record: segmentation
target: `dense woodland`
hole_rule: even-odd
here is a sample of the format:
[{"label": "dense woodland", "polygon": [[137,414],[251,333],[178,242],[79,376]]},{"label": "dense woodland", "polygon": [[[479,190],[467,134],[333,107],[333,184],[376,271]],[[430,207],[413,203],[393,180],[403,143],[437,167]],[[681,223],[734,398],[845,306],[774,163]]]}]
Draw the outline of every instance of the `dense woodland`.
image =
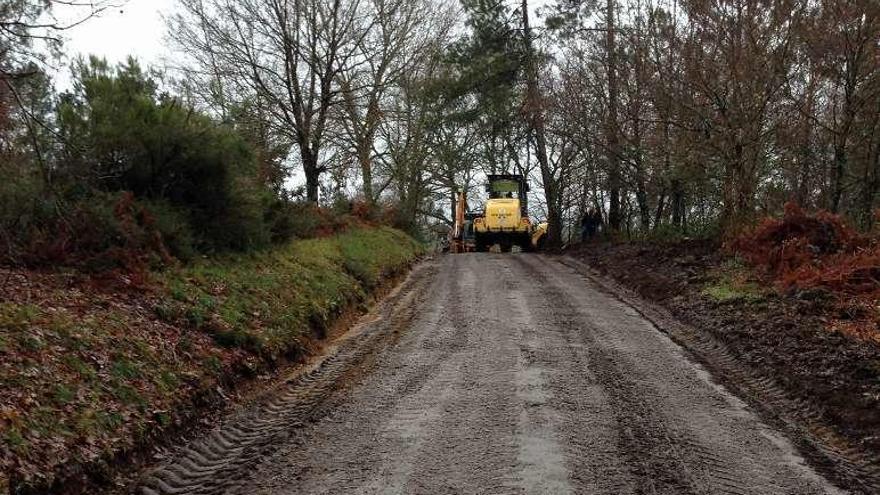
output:
[{"label": "dense woodland", "polygon": [[[45,63],[60,54],[65,26],[46,22],[54,0],[0,0],[0,250],[5,261],[35,263],[136,244],[181,258],[220,250],[257,248],[309,233],[327,212],[348,212],[354,204],[416,234],[439,222],[451,222],[454,191],[464,189],[478,208],[484,173],[519,172],[531,177],[533,215],[551,222],[551,241],[566,242],[589,208],[601,210],[608,232],[623,236],[720,235],[782,210],[786,201],[842,214],[864,231],[873,228],[880,199],[880,4],[875,0],[564,0],[550,2],[463,0],[457,6],[438,0],[183,0],[168,21],[169,40],[177,55],[167,69],[144,68],[134,60],[116,67],[96,58],[73,63],[73,89],[57,92]],[[107,4],[82,6],[84,23]]]}]

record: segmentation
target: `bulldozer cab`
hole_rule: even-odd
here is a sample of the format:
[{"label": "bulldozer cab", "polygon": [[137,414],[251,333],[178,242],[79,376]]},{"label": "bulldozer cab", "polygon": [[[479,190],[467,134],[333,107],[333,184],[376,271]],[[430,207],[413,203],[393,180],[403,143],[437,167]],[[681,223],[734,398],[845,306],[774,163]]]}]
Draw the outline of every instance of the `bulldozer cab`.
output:
[{"label": "bulldozer cab", "polygon": [[528,183],[522,175],[489,175],[486,190],[489,195],[489,199],[518,199],[520,203],[521,214],[526,217],[528,213],[527,193],[530,189]]}]

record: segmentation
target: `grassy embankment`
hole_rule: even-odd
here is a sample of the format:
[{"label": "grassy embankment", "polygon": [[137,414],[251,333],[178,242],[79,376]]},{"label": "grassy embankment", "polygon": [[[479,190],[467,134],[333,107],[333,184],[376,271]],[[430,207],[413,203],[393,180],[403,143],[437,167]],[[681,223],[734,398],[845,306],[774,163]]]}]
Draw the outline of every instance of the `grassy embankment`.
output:
[{"label": "grassy embankment", "polygon": [[140,445],[163,429],[179,423],[192,405],[230,378],[264,370],[285,358],[301,354],[311,338],[322,333],[343,310],[365,304],[371,292],[389,275],[406,269],[422,248],[404,233],[386,228],[358,228],[333,237],[293,242],[282,248],[253,254],[219,257],[153,274],[146,287],[134,290],[99,289],[78,273],[0,272],[7,281],[0,289],[0,383],[0,493],[15,485],[40,485],[78,473],[83,466],[94,467]]}]

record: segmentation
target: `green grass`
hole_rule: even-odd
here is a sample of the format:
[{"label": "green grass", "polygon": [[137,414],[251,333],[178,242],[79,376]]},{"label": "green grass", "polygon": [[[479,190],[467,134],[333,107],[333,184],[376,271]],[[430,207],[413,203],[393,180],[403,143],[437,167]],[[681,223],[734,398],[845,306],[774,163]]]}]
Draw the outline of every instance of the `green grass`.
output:
[{"label": "green grass", "polygon": [[750,279],[750,272],[737,260],[730,260],[717,269],[713,275],[714,280],[703,288],[702,295],[715,301],[724,303],[737,301],[748,302],[754,302],[762,300],[766,294],[766,290]]},{"label": "green grass", "polygon": [[166,322],[181,319],[187,326],[210,333],[222,347],[238,347],[275,358],[296,346],[305,331],[322,329],[348,305],[363,301],[370,290],[380,284],[386,275],[401,270],[420,253],[422,246],[401,232],[386,228],[373,229],[355,229],[333,237],[298,241],[282,248],[245,255],[232,255],[200,262],[194,265],[166,275],[166,285],[169,297],[155,308],[157,313]]},{"label": "green grass", "polygon": [[704,288],[702,292],[703,295],[719,302],[744,301],[754,301],[762,299],[763,295],[760,290],[756,285],[749,284],[748,286],[736,286],[726,282],[723,282],[711,285]]},{"label": "green grass", "polygon": [[346,270],[367,286],[374,287],[380,283],[388,267],[400,264],[401,260],[411,259],[419,247],[412,239],[399,233],[391,231],[367,231],[348,235],[340,239],[340,246]]},{"label": "green grass", "polygon": [[23,436],[21,432],[17,427],[14,426],[9,428],[8,432],[6,433],[5,442],[8,448],[14,452],[21,454],[26,453],[28,449],[28,442]]},{"label": "green grass", "polygon": [[0,330],[5,331],[10,331],[21,330],[27,328],[41,312],[39,307],[32,305],[24,305],[6,302],[0,303]]},{"label": "green grass", "polygon": [[124,404],[130,406],[145,407],[147,403],[146,399],[142,395],[138,390],[131,386],[121,383],[116,383],[111,386],[112,394],[120,401]]},{"label": "green grass", "polygon": [[93,380],[98,376],[94,368],[86,363],[78,357],[73,355],[68,355],[63,358],[63,363],[78,374],[81,379],[85,381],[89,381]]},{"label": "green grass", "polygon": [[[303,348],[305,338],[329,325],[346,307],[363,304],[372,290],[391,274],[401,271],[421,253],[421,245],[396,230],[361,228],[328,238],[296,241],[272,250],[204,259],[154,274],[156,285],[143,301],[148,306],[107,305],[114,295],[87,295],[58,290],[46,307],[7,302],[0,303],[0,367],[0,396],[15,398],[0,425],[0,464],[19,456],[32,476],[50,475],[61,443],[68,463],[89,458],[95,448],[108,452],[127,448],[125,442],[154,427],[170,423],[173,409],[203,389],[213,389],[222,375],[240,365],[261,366]],[[78,304],[68,307],[66,297]]]},{"label": "green grass", "polygon": [[59,406],[63,406],[69,403],[75,398],[76,392],[67,386],[63,384],[59,384],[54,387],[53,394],[54,403]]},{"label": "green grass", "polygon": [[180,379],[174,372],[167,370],[162,370],[154,379],[157,386],[163,391],[168,392],[175,390],[180,384]]},{"label": "green grass", "polygon": [[116,378],[125,380],[126,379],[132,379],[140,377],[141,374],[139,369],[135,363],[125,358],[121,358],[114,362],[111,367],[111,374]]}]

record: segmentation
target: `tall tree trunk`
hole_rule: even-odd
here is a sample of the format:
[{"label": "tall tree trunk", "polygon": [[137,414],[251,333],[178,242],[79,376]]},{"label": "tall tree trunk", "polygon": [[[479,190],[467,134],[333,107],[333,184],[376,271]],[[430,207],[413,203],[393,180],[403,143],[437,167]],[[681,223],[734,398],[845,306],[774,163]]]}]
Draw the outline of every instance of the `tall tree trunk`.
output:
[{"label": "tall tree trunk", "polygon": [[363,185],[362,184],[362,189],[367,205],[372,206],[374,202],[373,178],[371,152],[372,141],[365,143],[359,143],[357,152],[359,164],[361,169]]},{"label": "tall tree trunk", "polygon": [[308,202],[317,204],[319,200],[319,194],[320,176],[321,170],[318,164],[317,156],[307,147],[301,147],[301,157],[303,164],[303,169],[306,180],[306,197]]},{"label": "tall tree trunk", "polygon": [[800,155],[798,158],[798,166],[795,190],[795,201],[800,205],[806,207],[809,201],[809,178],[810,172],[813,168],[812,151],[809,144],[809,138],[806,138],[803,145],[800,150]]},{"label": "tall tree trunk", "polygon": [[740,182],[741,178],[741,170],[744,166],[743,161],[743,147],[736,138],[732,145],[732,150],[725,160],[725,177],[722,194],[723,206],[721,218],[721,226],[723,231],[728,232],[732,231],[739,227],[742,220],[739,216],[738,208],[740,195],[739,190],[742,185]]},{"label": "tall tree trunk", "polygon": [[452,170],[448,170],[445,178],[450,191],[450,218],[455,222],[457,210],[457,193],[465,194],[466,188],[456,184],[455,172]]},{"label": "tall tree trunk", "polygon": [[875,220],[874,204],[880,189],[880,139],[878,139],[870,154],[869,161],[866,165],[865,177],[862,185],[858,216],[860,225],[865,230],[870,230],[874,226]]},{"label": "tall tree trunk", "polygon": [[647,193],[643,182],[640,180],[637,186],[636,194],[637,206],[639,210],[639,214],[640,228],[644,234],[650,231],[651,217],[650,207],[648,203]]},{"label": "tall tree trunk", "polygon": [[620,212],[620,184],[621,180],[620,163],[618,112],[619,89],[617,78],[615,7],[615,0],[607,0],[606,9],[606,20],[608,99],[608,107],[606,129],[607,152],[609,169],[608,176],[609,204],[609,226],[612,231],[620,230],[621,217]]},{"label": "tall tree trunk", "polygon": [[834,137],[834,164],[832,180],[832,189],[830,209],[833,213],[839,213],[843,199],[845,180],[849,158],[848,153],[848,146],[855,116],[855,105],[853,101],[856,91],[856,79],[852,68],[848,63],[847,72],[844,88],[844,96],[843,121],[839,130]]},{"label": "tall tree trunk", "polygon": [[454,224],[456,221],[457,210],[457,206],[456,187],[451,187],[450,190],[450,217]]},{"label": "tall tree trunk", "polygon": [[681,180],[677,178],[672,180],[671,184],[672,218],[672,224],[679,229],[683,227],[685,215],[685,198]]},{"label": "tall tree trunk", "polygon": [[[640,216],[640,227],[644,233],[650,231],[651,217],[650,207],[648,203],[648,198],[642,146],[642,135],[640,115],[641,111],[641,103],[638,101],[633,104],[634,111],[632,112],[633,128],[633,134],[632,145],[635,151],[634,163],[636,184],[636,198]],[[641,98],[640,91],[636,95],[637,100]],[[637,79],[641,76],[636,75]]]},{"label": "tall tree trunk", "polygon": [[524,34],[527,78],[527,100],[526,109],[535,138],[536,148],[536,153],[542,176],[548,213],[548,230],[547,245],[552,248],[559,247],[562,241],[562,224],[561,203],[559,199],[561,192],[550,168],[547,149],[545,124],[544,117],[543,100],[538,82],[538,75],[535,60],[533,43],[529,20],[528,0],[522,0],[523,30]]},{"label": "tall tree trunk", "polygon": [[661,192],[658,198],[657,207],[654,218],[654,223],[653,227],[656,231],[662,224],[665,211],[666,196],[666,192],[665,188]]},{"label": "tall tree trunk", "polygon": [[829,208],[832,213],[839,213],[843,195],[844,185],[847,162],[846,142],[846,135],[835,138],[834,148],[834,166],[832,172],[832,188]]},{"label": "tall tree trunk", "polygon": [[[631,112],[630,116],[633,127],[632,141],[631,145],[635,152],[634,161],[636,176],[636,196],[640,217],[640,227],[643,233],[648,233],[651,228],[651,214],[647,191],[642,129],[642,114],[643,94],[642,85],[644,78],[642,64],[642,35],[641,18],[639,14],[636,20],[635,40],[633,52],[633,59],[635,92],[630,103]],[[638,2],[637,7],[641,14],[641,2]]]}]

